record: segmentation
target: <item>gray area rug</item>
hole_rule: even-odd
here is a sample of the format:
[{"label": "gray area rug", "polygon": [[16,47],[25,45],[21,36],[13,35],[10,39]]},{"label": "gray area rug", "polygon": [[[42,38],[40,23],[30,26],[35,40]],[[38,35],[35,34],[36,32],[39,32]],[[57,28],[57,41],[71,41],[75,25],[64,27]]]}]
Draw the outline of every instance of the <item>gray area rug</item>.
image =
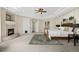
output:
[{"label": "gray area rug", "polygon": [[29,44],[36,45],[63,45],[61,42],[55,39],[50,40],[43,35],[41,34],[38,34],[34,35],[34,36],[30,42]]}]

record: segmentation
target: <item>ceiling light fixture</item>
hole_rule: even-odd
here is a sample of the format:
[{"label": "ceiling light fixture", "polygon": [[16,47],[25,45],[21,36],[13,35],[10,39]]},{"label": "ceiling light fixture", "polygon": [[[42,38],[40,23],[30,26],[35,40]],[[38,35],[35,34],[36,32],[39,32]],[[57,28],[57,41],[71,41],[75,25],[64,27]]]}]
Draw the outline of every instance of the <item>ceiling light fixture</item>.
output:
[{"label": "ceiling light fixture", "polygon": [[35,9],[36,13],[40,13],[40,14],[48,12],[46,11],[42,8],[40,8],[36,10]]}]

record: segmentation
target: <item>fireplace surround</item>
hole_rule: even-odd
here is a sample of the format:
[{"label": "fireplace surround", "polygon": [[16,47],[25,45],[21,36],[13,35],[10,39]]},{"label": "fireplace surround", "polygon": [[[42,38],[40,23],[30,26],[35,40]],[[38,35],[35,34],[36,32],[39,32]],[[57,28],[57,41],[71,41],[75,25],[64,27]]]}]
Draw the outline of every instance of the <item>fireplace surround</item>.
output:
[{"label": "fireplace surround", "polygon": [[10,28],[12,29],[8,29],[8,36],[15,34],[14,33],[14,28]]}]

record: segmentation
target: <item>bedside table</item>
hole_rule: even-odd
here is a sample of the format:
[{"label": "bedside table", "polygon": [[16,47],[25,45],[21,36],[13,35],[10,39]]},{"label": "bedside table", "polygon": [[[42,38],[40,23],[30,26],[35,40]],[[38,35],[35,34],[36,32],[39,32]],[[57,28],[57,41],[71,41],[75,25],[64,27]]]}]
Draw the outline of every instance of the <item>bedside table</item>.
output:
[{"label": "bedside table", "polygon": [[74,45],[75,47],[77,42],[78,44],[79,34],[68,34],[68,41],[69,43],[71,39],[74,39]]}]

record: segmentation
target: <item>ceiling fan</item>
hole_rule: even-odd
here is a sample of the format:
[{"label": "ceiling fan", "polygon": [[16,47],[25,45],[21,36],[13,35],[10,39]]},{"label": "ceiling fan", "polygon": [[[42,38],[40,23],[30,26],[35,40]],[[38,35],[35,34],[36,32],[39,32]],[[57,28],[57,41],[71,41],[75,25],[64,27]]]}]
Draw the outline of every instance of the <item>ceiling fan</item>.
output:
[{"label": "ceiling fan", "polygon": [[40,14],[48,12],[46,11],[42,8],[40,8],[36,10],[35,9],[36,13],[40,13]]}]

